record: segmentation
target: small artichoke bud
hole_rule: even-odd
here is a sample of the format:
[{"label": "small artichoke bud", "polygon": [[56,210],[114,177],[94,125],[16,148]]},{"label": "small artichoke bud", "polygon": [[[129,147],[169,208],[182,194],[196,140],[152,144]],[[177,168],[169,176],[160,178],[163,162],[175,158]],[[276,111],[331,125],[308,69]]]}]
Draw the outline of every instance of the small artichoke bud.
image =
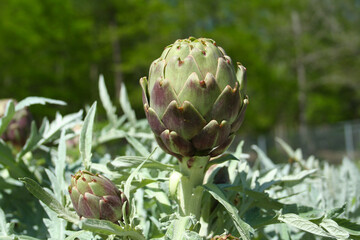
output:
[{"label": "small artichoke bud", "polygon": [[[124,204],[128,204],[128,201],[124,194],[107,178],[99,174],[94,174],[87,171],[83,171],[79,170],[73,177],[72,175],[71,184],[68,190],[75,210],[80,217],[107,220],[114,222],[122,219],[123,215],[123,211],[122,209]],[[126,206],[126,214],[129,214],[129,206]]]},{"label": "small artichoke bud", "polygon": [[[1,137],[4,141],[11,142],[14,146],[18,147],[22,147],[25,144],[28,137],[30,133],[31,125],[31,123],[33,119],[31,114],[28,109],[24,108],[16,112],[9,124],[6,130]],[[17,102],[15,100],[11,99],[2,99],[0,101],[0,119],[5,113],[7,104],[8,104],[10,100],[12,100],[15,104],[16,106]]]}]

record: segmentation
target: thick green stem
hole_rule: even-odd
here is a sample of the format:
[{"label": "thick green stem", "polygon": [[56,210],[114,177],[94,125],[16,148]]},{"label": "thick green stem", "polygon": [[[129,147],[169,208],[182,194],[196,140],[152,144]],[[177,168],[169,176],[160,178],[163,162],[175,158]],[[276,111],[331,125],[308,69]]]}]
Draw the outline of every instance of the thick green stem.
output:
[{"label": "thick green stem", "polygon": [[184,157],[180,162],[180,171],[182,174],[178,188],[178,198],[181,210],[181,214],[185,216],[194,215],[198,219],[200,218],[201,206],[201,202],[203,194],[203,189],[201,186],[203,182],[205,171],[206,166],[211,156],[195,156],[193,157]]}]

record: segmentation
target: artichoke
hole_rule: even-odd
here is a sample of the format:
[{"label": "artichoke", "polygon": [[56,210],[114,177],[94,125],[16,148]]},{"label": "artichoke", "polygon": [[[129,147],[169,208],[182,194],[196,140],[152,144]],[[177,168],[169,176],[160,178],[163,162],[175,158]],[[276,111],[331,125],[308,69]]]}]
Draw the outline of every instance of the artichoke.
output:
[{"label": "artichoke", "polygon": [[[20,147],[24,146],[30,134],[32,119],[33,121],[32,115],[28,109],[27,108],[23,108],[15,113],[12,119],[8,125],[6,130],[0,137],[5,141],[11,142],[14,146]],[[0,99],[0,119],[4,114],[6,110],[6,107],[10,100],[12,100],[16,106],[17,102],[17,101],[13,99]]]},{"label": "artichoke", "polygon": [[[98,174],[93,174],[87,171],[78,171],[73,177],[72,175],[71,184],[68,190],[75,210],[80,217],[108,220],[114,222],[122,219],[123,215],[123,208],[124,204],[128,204],[127,199],[125,196],[110,180],[103,176]],[[128,214],[129,206],[126,206],[126,214]]]},{"label": "artichoke", "polygon": [[217,46],[214,40],[203,38],[198,39],[191,37],[187,39],[178,40],[173,44],[167,46],[160,57],[151,64],[148,80],[145,76],[139,80],[142,87],[144,109],[150,126],[160,147],[166,152],[179,158],[197,156],[216,156],[224,152],[231,143],[234,137],[234,133],[238,130],[243,120],[248,100],[247,96],[243,92],[245,85],[245,67],[238,63],[237,74],[230,58],[221,47]]}]

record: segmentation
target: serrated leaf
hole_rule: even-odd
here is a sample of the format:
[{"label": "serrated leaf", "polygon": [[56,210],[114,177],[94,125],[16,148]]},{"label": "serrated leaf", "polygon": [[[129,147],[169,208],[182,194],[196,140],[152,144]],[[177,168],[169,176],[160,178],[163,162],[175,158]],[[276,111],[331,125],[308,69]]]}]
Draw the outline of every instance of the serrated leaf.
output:
[{"label": "serrated leaf", "polygon": [[228,202],[227,198],[226,197],[217,185],[213,184],[207,184],[203,186],[215,199],[223,205],[228,212],[232,218],[233,222],[243,240],[250,240],[250,233],[254,233],[254,231],[252,227],[242,220],[238,214],[238,211],[235,206]]},{"label": "serrated leaf", "polygon": [[5,112],[4,114],[0,119],[0,136],[4,133],[7,127],[11,121],[15,113],[15,106],[13,101],[11,100],[9,100],[6,106]]},{"label": "serrated leaf", "polygon": [[80,222],[80,228],[93,232],[100,234],[110,235],[113,234],[124,237],[130,237],[134,240],[145,240],[145,238],[142,234],[128,226],[122,227],[113,223],[109,221],[94,219],[89,219],[83,218]]},{"label": "serrated leaf", "polygon": [[279,215],[278,220],[292,226],[302,230],[319,236],[328,237],[332,237],[331,235],[326,232],[320,227],[314,223],[297,215],[292,213],[288,213],[288,214]]},{"label": "serrated leaf", "polygon": [[193,240],[202,239],[198,234],[192,233],[188,230],[194,225],[194,221],[191,217],[187,216],[183,216],[185,217],[180,216],[179,218],[174,220],[170,225],[165,235],[164,239],[169,240],[190,240],[195,239]]},{"label": "serrated leaf", "polygon": [[339,226],[336,222],[330,219],[326,219],[326,217],[320,224],[320,226],[327,230],[330,234],[338,239],[346,239],[349,237],[349,233],[340,227]]},{"label": "serrated leaf", "polygon": [[35,122],[32,123],[31,128],[31,132],[29,137],[25,145],[22,149],[17,155],[17,159],[19,159],[23,156],[28,152],[34,150],[40,146],[52,140],[61,129],[68,127],[73,124],[80,120],[82,116],[82,111],[67,115],[63,117],[59,114],[57,114],[55,120],[50,123],[45,117],[38,131]]},{"label": "serrated leaf", "polygon": [[123,111],[128,120],[131,124],[133,126],[137,125],[136,124],[136,118],[134,110],[131,107],[130,103],[126,89],[125,85],[122,82],[120,92],[120,97],[119,101]]},{"label": "serrated leaf", "polygon": [[22,100],[16,105],[15,110],[18,111],[22,109],[31,105],[37,104],[41,104],[44,105],[47,103],[59,105],[66,105],[66,102],[59,100],[52,99],[48,98],[40,97],[28,97]]},{"label": "serrated leaf", "polygon": [[318,171],[317,169],[312,169],[310,170],[304,170],[298,173],[297,174],[284,176],[279,179],[276,179],[276,183],[274,184],[282,184],[286,186],[290,186],[290,187],[302,182],[303,180],[304,179],[308,177]]},{"label": "serrated leaf", "polygon": [[52,210],[58,214],[61,217],[70,222],[72,222],[76,224],[78,223],[79,219],[76,215],[70,212],[66,209],[49,193],[42,188],[38,183],[33,180],[29,178],[20,178],[19,180],[23,182],[28,190],[30,192],[37,198]]},{"label": "serrated leaf", "polygon": [[93,127],[96,110],[96,106],[97,104],[95,101],[94,103],[89,110],[83,124],[80,135],[79,148],[83,163],[84,166],[86,170],[90,170],[91,164],[91,157],[92,141]]},{"label": "serrated leaf", "polygon": [[115,113],[116,111],[116,107],[114,106],[113,105],[111,101],[105,84],[104,77],[103,75],[100,75],[99,80],[99,90],[100,98],[104,108],[105,108],[108,119],[113,126],[115,126],[117,121],[117,117]]},{"label": "serrated leaf", "polygon": [[272,162],[270,158],[266,156],[266,155],[258,146],[254,145],[252,145],[251,148],[256,151],[259,160],[261,165],[265,169],[274,169],[276,167],[274,163]]}]

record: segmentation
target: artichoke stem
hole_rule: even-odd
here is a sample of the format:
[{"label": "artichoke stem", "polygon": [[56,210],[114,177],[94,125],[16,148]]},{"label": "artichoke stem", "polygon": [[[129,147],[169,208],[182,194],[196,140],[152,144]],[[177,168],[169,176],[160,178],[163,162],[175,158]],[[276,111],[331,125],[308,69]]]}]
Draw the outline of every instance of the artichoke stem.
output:
[{"label": "artichoke stem", "polygon": [[203,190],[202,186],[204,178],[206,166],[209,161],[210,156],[196,156],[192,157],[183,157],[181,161],[179,161],[180,167],[180,171],[182,174],[178,188],[178,199],[180,206],[181,214],[186,216],[193,215],[198,219],[200,218],[201,207],[201,203],[203,194]]}]

